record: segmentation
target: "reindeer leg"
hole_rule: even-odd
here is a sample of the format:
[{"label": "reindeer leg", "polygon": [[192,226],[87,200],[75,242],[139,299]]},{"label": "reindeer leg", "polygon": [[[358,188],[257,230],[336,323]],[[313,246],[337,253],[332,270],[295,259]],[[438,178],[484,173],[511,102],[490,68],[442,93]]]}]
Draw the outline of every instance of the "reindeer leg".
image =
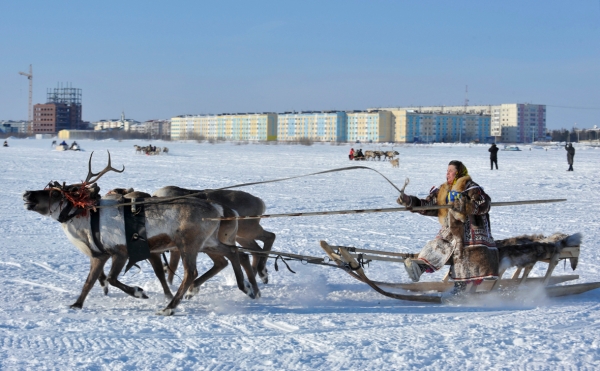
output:
[{"label": "reindeer leg", "polygon": [[[236,240],[242,247],[247,249],[256,251],[261,253],[263,250],[253,239],[238,237],[237,236]],[[262,257],[260,254],[256,254],[252,253],[253,258],[251,268],[252,266],[253,272],[251,273],[247,272],[248,276],[252,275],[255,276],[258,272],[258,266],[260,263]]]},{"label": "reindeer leg", "polygon": [[90,258],[90,270],[79,297],[78,298],[75,303],[70,306],[70,308],[75,309],[81,309],[86,297],[101,273],[103,274],[103,268],[105,264],[109,257],[108,255],[103,255],[99,257],[94,257]]},{"label": "reindeer leg", "polygon": [[189,247],[187,252],[185,247],[183,248],[179,248],[184,268],[184,276],[179,288],[170,303],[163,309],[157,312],[156,314],[168,316],[174,314],[174,310],[180,302],[184,295],[184,294],[193,283],[198,274],[196,266],[196,262],[198,251]]},{"label": "reindeer leg", "polygon": [[106,295],[108,294],[108,289],[107,278],[103,271],[102,271],[99,276],[98,280],[103,290],[105,296]]},{"label": "reindeer leg", "polygon": [[154,270],[155,274],[159,280],[163,289],[164,294],[167,299],[172,299],[173,296],[165,278],[165,273],[162,264],[160,254],[150,254],[150,258],[148,259],[152,266]]},{"label": "reindeer leg", "polygon": [[[263,252],[270,252],[276,238],[276,234],[265,230],[261,226],[262,232],[256,239],[257,239],[263,242]],[[266,265],[268,257],[267,255],[264,255],[259,259],[257,268],[259,276],[265,285],[268,283],[268,271]]]},{"label": "reindeer leg", "polygon": [[250,263],[250,260],[248,255],[244,253],[239,253],[239,258],[241,265],[244,269],[245,270],[248,277],[248,281],[249,281],[255,294],[256,299],[257,298],[261,298],[261,294],[256,281],[253,268]]},{"label": "reindeer leg", "polygon": [[173,284],[173,279],[179,263],[180,259],[180,254],[178,250],[174,249],[170,251],[169,265],[165,267],[168,271],[168,275],[167,280],[169,284]]},{"label": "reindeer leg", "polygon": [[141,298],[146,299],[148,298],[143,291],[143,289],[137,286],[133,287],[126,285],[119,281],[117,277],[123,269],[128,259],[127,255],[120,253],[122,254],[114,254],[112,257],[112,265],[107,278],[108,282],[113,286],[118,288],[127,294],[137,298]]},{"label": "reindeer leg", "polygon": [[227,258],[231,261],[235,276],[237,284],[239,289],[248,295],[250,298],[255,299],[256,297],[253,287],[244,279],[243,273],[241,269],[240,256],[238,252],[237,247],[233,246],[229,246],[223,245],[229,249],[229,253],[227,254]]},{"label": "reindeer leg", "polygon": [[193,285],[188,291],[184,297],[186,299],[190,299],[199,292],[199,287],[205,282],[209,279],[213,277],[225,268],[228,264],[227,260],[223,256],[210,253],[206,253],[213,261],[214,265],[206,272],[201,276],[195,280]]}]

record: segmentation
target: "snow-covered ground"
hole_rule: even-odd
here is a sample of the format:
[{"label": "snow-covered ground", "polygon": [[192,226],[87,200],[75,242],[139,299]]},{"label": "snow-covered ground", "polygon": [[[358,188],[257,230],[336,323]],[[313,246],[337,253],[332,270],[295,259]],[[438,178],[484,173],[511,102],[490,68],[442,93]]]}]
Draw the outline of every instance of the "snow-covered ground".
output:
[{"label": "snow-covered ground", "polygon": [[[269,260],[270,282],[261,286],[262,298],[253,301],[238,290],[230,267],[206,283],[195,298],[182,301],[174,316],[164,317],[154,314],[167,303],[147,261],[121,277],[124,283],[143,287],[150,299],[135,299],[112,287],[106,297],[96,284],[81,310],[68,309],[78,296],[89,269],[89,260],[68,242],[58,223],[23,208],[22,191],[41,189],[51,180],[76,184],[86,177],[89,154],[94,151],[93,170],[103,169],[109,149],[114,167],[126,166],[124,174],[108,173],[98,182],[103,191],[125,186],[149,192],[166,185],[203,189],[288,177],[352,165],[347,159],[348,145],[255,145],[153,142],[171,149],[168,155],[155,156],[135,155],[133,146],[137,141],[79,141],[85,152],[59,152],[51,150],[50,140],[9,140],[10,147],[0,149],[0,242],[3,258],[0,263],[0,369],[179,370],[259,370],[528,369],[600,369],[600,289],[576,296],[549,299],[527,293],[515,299],[501,301],[493,298],[450,305],[432,305],[394,300],[382,296],[338,269],[290,262],[294,275],[280,263],[277,273]],[[462,159],[475,181],[482,185],[494,201],[567,198],[564,203],[494,208],[490,214],[495,239],[527,233],[580,232],[584,234],[577,282],[600,281],[599,150],[576,146],[575,172],[567,172],[566,153],[563,148],[545,150],[521,145],[522,152],[499,152],[499,171],[490,171],[487,146],[441,145],[437,146],[397,146],[401,168],[392,168],[388,162],[360,162],[381,172],[400,187],[410,177],[407,193],[425,196],[431,187],[443,183],[448,161]],[[436,219],[404,212],[389,213],[264,219],[262,225],[278,235],[273,250],[325,257],[318,242],[401,252],[417,252],[439,229]],[[354,170],[242,188],[264,199],[270,213],[397,207],[397,191],[374,171]],[[375,261],[365,270],[370,277],[378,281],[409,282],[402,265]],[[210,268],[209,258],[199,257],[199,271]],[[445,271],[425,276],[425,280],[440,280]],[[571,273],[560,265],[555,274]],[[543,274],[541,263],[532,274]],[[363,151],[380,147],[363,144]]]}]

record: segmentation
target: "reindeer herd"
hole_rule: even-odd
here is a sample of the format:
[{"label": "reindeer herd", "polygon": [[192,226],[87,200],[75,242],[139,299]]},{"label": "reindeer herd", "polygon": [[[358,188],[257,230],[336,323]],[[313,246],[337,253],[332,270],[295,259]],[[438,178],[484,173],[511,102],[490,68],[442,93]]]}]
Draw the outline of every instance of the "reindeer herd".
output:
[{"label": "reindeer herd", "polygon": [[[84,182],[70,185],[51,182],[42,190],[26,191],[23,196],[25,208],[58,221],[70,241],[90,259],[90,270],[79,296],[71,308],[82,308],[86,297],[95,283],[99,281],[105,295],[109,292],[107,283],[136,298],[148,298],[141,288],[128,286],[119,281],[118,277],[129,258],[125,230],[124,205],[131,204],[131,200],[143,205],[146,218],[145,223],[146,238],[150,252],[149,260],[166,296],[171,302],[156,314],[171,315],[183,298],[188,299],[197,294],[200,286],[231,263],[239,289],[251,298],[261,297],[255,277],[257,273],[263,283],[269,282],[265,255],[258,252],[269,252],[277,235],[260,227],[260,219],[230,220],[217,220],[224,217],[262,215],[265,210],[265,204],[261,199],[245,192],[230,190],[190,190],[172,186],[163,187],[151,195],[131,189],[114,189],[102,197],[97,182],[108,171],[124,172],[112,167],[109,153],[107,166],[100,172],[93,174],[90,155],[88,176]],[[184,270],[183,279],[175,295],[171,293],[160,257],[165,251],[170,251],[168,282],[172,283],[174,273],[181,259]],[[214,261],[214,266],[199,277],[196,262],[199,253],[205,253]],[[236,242],[243,247],[257,252],[251,262],[247,254],[239,252]],[[104,266],[109,259],[113,261],[107,276],[104,272]],[[246,273],[247,280],[243,276],[242,267]],[[262,249],[256,241],[264,243]]]},{"label": "reindeer herd", "polygon": [[383,156],[383,161],[388,160],[393,160],[395,156],[399,155],[399,152],[394,150],[389,151],[367,150],[363,155],[362,150],[358,150],[354,155],[354,160],[376,160],[374,159],[381,160]]},{"label": "reindeer herd", "polygon": [[144,146],[134,145],[135,150],[136,154],[157,155],[161,154],[161,152],[167,155],[169,151],[168,147],[163,147],[161,150],[161,147],[151,146],[153,145]]}]

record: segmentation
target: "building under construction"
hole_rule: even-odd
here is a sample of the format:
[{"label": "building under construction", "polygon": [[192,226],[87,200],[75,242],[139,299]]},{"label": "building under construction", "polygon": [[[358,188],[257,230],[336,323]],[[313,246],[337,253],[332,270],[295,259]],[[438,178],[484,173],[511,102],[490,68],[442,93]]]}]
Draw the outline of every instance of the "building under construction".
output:
[{"label": "building under construction", "polygon": [[33,133],[54,134],[61,130],[77,130],[83,128],[82,115],[82,96],[81,89],[74,88],[69,84],[65,87],[60,83],[58,87],[47,89],[47,98],[45,104],[37,104],[34,106]]}]

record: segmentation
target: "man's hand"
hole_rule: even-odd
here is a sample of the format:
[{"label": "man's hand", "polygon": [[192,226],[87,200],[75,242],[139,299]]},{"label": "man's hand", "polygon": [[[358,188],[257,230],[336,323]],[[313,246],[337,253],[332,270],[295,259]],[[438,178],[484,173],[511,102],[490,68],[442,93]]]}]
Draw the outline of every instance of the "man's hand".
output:
[{"label": "man's hand", "polygon": [[412,204],[412,201],[411,196],[401,193],[397,200],[397,203],[408,208],[410,208]]}]

